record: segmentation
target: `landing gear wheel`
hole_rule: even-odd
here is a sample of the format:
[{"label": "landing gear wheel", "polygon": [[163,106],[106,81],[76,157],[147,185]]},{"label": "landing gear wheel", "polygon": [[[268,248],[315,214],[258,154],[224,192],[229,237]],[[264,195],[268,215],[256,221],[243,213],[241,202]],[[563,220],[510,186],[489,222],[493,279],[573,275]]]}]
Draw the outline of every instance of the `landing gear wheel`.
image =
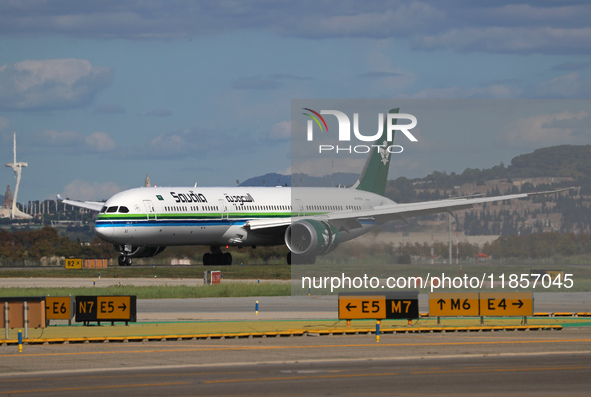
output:
[{"label": "landing gear wheel", "polygon": [[231,253],[225,252],[227,253],[217,252],[210,253],[205,253],[203,256],[203,266],[228,266],[232,264],[232,257]]},{"label": "landing gear wheel", "polygon": [[131,266],[132,262],[132,258],[129,257],[124,255],[120,255],[118,258],[118,262],[119,266]]}]

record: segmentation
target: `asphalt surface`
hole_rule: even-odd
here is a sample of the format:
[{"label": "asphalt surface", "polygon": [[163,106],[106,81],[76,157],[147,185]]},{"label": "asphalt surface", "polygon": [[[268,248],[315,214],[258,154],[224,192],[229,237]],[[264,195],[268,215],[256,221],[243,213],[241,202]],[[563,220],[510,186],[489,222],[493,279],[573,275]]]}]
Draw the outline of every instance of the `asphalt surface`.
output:
[{"label": "asphalt surface", "polygon": [[327,337],[300,337],[154,342],[47,345],[26,346],[21,354],[14,345],[0,348],[0,395],[91,396],[108,394],[113,396],[192,395],[256,396],[265,395],[331,395],[354,396],[383,395],[411,396],[422,395],[450,396],[495,395],[511,396],[546,395],[590,395],[589,382],[591,374],[591,336],[586,328],[572,328],[559,331],[503,332],[468,334],[405,334],[383,335],[379,343],[370,335]]},{"label": "asphalt surface", "polygon": [[[142,300],[138,300],[138,321],[170,320],[174,319],[185,320],[229,320],[252,319],[257,300],[259,304],[259,313],[257,318],[278,320],[285,319],[338,319],[338,296],[290,296],[288,297],[257,297],[235,298],[217,298]],[[591,312],[591,292],[547,293],[534,293],[534,312]],[[428,313],[428,294],[419,294],[419,311]]]},{"label": "asphalt surface", "polygon": [[[206,320],[230,320],[251,319],[255,309],[256,301],[259,301],[259,319],[337,319],[338,296],[292,296],[286,297],[209,298],[189,299],[159,299],[138,301],[138,321]],[[109,278],[94,279],[76,278],[0,278],[0,288],[13,287],[67,287],[125,285],[147,286],[166,285],[181,285],[198,286],[203,284],[203,279]],[[534,292],[534,312],[591,312],[591,292]],[[420,312],[428,312],[428,294],[420,294],[419,298]],[[254,280],[241,280],[236,282],[257,282]]]},{"label": "asphalt surface", "polygon": [[[190,395],[256,396],[265,395],[331,395],[354,396],[383,395],[414,396],[418,395],[457,396],[591,395],[591,335],[588,327],[572,326],[559,331],[514,331],[401,334],[385,334],[377,343],[375,335],[318,336],[313,332],[305,336],[122,342],[25,345],[21,353],[15,344],[0,346],[0,395],[89,396],[109,394],[113,396]],[[337,319],[337,296],[306,296],[300,297],[221,298],[138,300],[138,322],[149,322],[158,327],[164,322],[170,326],[179,321],[201,327],[214,322],[222,330],[232,326],[275,320],[281,322],[321,319]],[[591,293],[535,293],[535,311],[556,312],[591,312]],[[16,283],[35,284],[55,283],[59,286],[89,281],[66,279],[19,279]],[[97,334],[132,328],[110,325],[99,327],[73,327]],[[420,295],[420,311],[427,311],[427,296]],[[255,302],[259,300],[259,313],[255,314]],[[134,279],[116,280],[134,283]],[[140,279],[137,283],[155,282]],[[14,280],[0,279],[0,283]],[[112,280],[100,279],[106,284]]]}]

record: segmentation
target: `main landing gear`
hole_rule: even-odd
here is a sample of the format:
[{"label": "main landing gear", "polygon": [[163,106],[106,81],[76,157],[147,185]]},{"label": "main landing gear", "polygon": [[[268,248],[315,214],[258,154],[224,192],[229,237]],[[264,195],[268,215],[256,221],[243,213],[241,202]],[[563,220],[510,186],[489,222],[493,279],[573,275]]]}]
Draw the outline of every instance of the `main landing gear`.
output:
[{"label": "main landing gear", "polygon": [[205,253],[203,256],[203,266],[228,266],[232,264],[232,257],[231,253],[227,252],[221,252],[220,247],[212,246],[210,253]]},{"label": "main landing gear", "polygon": [[118,262],[119,266],[131,266],[132,262],[132,258],[128,256],[124,255],[120,255],[118,258]]}]

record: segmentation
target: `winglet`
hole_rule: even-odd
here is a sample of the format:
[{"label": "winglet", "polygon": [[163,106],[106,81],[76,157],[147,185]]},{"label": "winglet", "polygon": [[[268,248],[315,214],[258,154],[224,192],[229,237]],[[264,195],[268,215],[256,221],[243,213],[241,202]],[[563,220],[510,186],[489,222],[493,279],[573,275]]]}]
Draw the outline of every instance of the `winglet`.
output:
[{"label": "winglet", "polygon": [[71,205],[76,207],[88,209],[93,211],[97,211],[97,212],[101,210],[104,204],[104,202],[99,202],[87,201],[83,202],[67,199],[63,199],[58,193],[57,198],[57,200],[65,204]]}]

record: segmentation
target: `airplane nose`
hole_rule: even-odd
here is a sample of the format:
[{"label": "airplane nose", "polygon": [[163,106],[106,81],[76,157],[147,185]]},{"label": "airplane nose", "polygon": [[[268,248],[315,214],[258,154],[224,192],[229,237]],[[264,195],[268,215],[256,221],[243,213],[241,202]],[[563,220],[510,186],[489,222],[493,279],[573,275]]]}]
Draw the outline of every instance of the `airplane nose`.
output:
[{"label": "airplane nose", "polygon": [[101,238],[105,240],[109,240],[113,235],[113,226],[111,221],[97,221],[95,224],[95,232],[99,238]]}]

